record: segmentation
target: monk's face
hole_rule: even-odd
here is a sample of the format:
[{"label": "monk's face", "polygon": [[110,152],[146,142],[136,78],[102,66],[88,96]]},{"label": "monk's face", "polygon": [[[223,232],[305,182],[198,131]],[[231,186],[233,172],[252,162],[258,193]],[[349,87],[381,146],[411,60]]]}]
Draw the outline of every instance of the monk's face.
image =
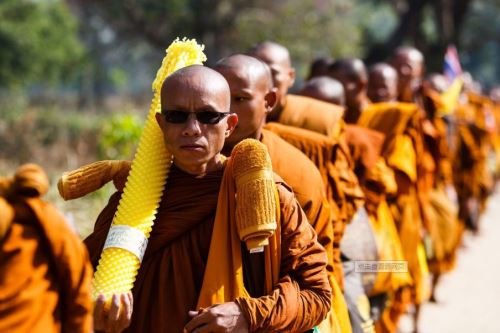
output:
[{"label": "monk's face", "polygon": [[[174,163],[182,170],[188,173],[199,175],[216,169],[220,158],[219,154],[224,144],[225,139],[230,135],[237,123],[237,116],[233,114],[221,114],[230,112],[230,95],[227,83],[217,72],[207,68],[188,70],[185,75],[177,75],[174,79],[167,78],[162,88],[161,99],[161,105],[162,113],[156,115],[159,126],[162,130],[166,147],[174,155]],[[187,118],[183,115],[179,113],[187,113]]]},{"label": "monk's face", "polygon": [[253,55],[261,60],[268,65],[271,70],[273,85],[276,90],[278,101],[276,106],[279,110],[284,107],[286,103],[286,96],[289,89],[293,86],[295,79],[295,70],[291,66],[290,59],[282,53],[271,48],[264,48],[257,51]]},{"label": "monk's face", "polygon": [[344,88],[345,96],[345,102],[348,107],[352,105],[358,104],[358,101],[362,99],[364,88],[365,90],[366,81],[360,81],[360,79],[354,75],[353,75],[347,71],[341,69],[331,74],[333,78],[341,82]]},{"label": "monk's face", "polygon": [[264,76],[262,69],[255,69],[242,63],[241,65],[230,67],[221,67],[217,69],[229,83],[231,95],[231,112],[238,114],[238,123],[234,131],[226,140],[226,145],[233,146],[242,140],[248,138],[260,139],[262,129],[265,124],[267,114],[271,111],[275,104],[276,98],[276,94],[272,89],[268,77]]},{"label": "monk's face", "polygon": [[423,66],[423,62],[420,56],[416,53],[412,52],[403,53],[395,57],[392,62],[393,67],[396,69],[398,76],[398,86],[399,94],[403,94],[414,89],[414,88],[420,84],[423,74],[424,69]]},{"label": "monk's face", "polygon": [[396,101],[398,93],[397,82],[397,77],[395,72],[390,72],[390,70],[377,70],[370,73],[367,92],[369,97],[372,102],[383,102]]}]

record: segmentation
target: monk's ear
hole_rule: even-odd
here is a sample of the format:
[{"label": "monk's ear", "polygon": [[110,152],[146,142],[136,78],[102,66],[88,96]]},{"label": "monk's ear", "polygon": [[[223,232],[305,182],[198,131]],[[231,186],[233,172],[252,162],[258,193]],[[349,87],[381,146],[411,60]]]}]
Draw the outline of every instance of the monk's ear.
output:
[{"label": "monk's ear", "polygon": [[163,133],[165,130],[165,120],[162,114],[160,113],[156,113],[155,116],[157,122],[159,126]]},{"label": "monk's ear", "polygon": [[296,78],[296,73],[294,68],[292,67],[290,67],[289,70],[289,76],[290,80],[289,84],[289,88],[293,86]]},{"label": "monk's ear", "polygon": [[227,126],[225,132],[225,136],[226,138],[230,136],[230,135],[234,130],[235,129],[238,122],[238,117],[236,113],[232,113],[228,115],[226,121]]},{"label": "monk's ear", "polygon": [[268,113],[272,111],[276,105],[278,101],[277,92],[277,88],[273,87],[267,92],[264,98],[265,100],[266,113]]}]

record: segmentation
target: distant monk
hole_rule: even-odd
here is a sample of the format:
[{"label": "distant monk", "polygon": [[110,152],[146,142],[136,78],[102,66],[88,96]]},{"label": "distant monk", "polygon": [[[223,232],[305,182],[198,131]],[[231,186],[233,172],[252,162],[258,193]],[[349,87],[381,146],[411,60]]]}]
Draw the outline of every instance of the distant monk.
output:
[{"label": "distant monk", "polygon": [[92,276],[92,270],[85,247],[55,207],[40,198],[47,193],[49,187],[47,176],[41,168],[33,164],[25,164],[19,168],[13,178],[0,178],[0,332],[18,333],[72,332],[87,333],[92,332],[92,305],[90,293],[90,284]]},{"label": "distant monk", "polygon": [[421,52],[415,48],[411,47],[399,47],[394,53],[390,63],[396,70],[398,74],[398,100],[401,102],[415,103],[418,96],[418,91],[421,85],[424,72],[424,58]]},{"label": "distant monk", "polygon": [[342,84],[338,81],[327,76],[317,76],[305,82],[304,86],[299,90],[298,95],[306,96],[341,106],[345,106],[345,93]]},{"label": "distant monk", "polygon": [[267,64],[271,69],[273,80],[273,85],[277,90],[278,98],[278,102],[272,112],[270,112],[267,118],[268,121],[275,121],[286,125],[308,129],[337,139],[342,130],[342,122],[340,122],[343,112],[343,108],[333,104],[327,103],[307,97],[288,94],[288,90],[293,84],[295,80],[295,71],[292,66],[289,51],[283,46],[273,42],[266,41],[256,45],[247,53],[261,60]]},{"label": "distant monk", "polygon": [[[231,95],[231,111],[238,115],[238,125],[230,136],[226,140],[223,151],[229,157],[234,146],[242,140],[248,138],[259,139],[268,149],[274,171],[284,179],[286,183],[292,187],[294,193],[310,222],[318,234],[318,239],[327,251],[329,261],[327,267],[333,291],[331,321],[322,324],[329,326],[329,331],[336,332],[335,327],[341,327],[344,333],[351,329],[346,326],[349,322],[344,299],[339,287],[334,277],[333,249],[334,233],[334,226],[331,221],[338,218],[336,211],[332,211],[326,197],[325,185],[317,168],[311,160],[296,148],[272,132],[263,128],[266,120],[266,116],[273,108],[276,101],[276,95],[273,89],[271,74],[268,66],[254,57],[238,54],[223,59],[217,62],[214,69],[223,75],[229,84]],[[297,131],[297,128],[289,127],[291,131]]]},{"label": "distant monk", "polygon": [[[327,257],[305,215],[288,186],[276,177],[279,200],[279,224],[262,253],[250,253],[235,231],[229,232],[236,225],[234,175],[236,166],[231,159],[225,160],[221,153],[225,139],[232,133],[237,123],[237,115],[230,112],[230,88],[222,75],[206,67],[196,65],[181,69],[166,78],[161,89],[161,113],[156,114],[156,119],[163,134],[165,145],[174,158],[145,254],[133,290],[133,310],[127,332],[269,332],[273,331],[304,332],[319,324],[327,315],[331,302],[331,290],[326,271]],[[108,205],[99,216],[93,232],[85,241],[90,251],[93,264],[96,265],[122,193],[118,192],[111,197]],[[105,318],[105,313],[95,313],[100,328],[114,323],[113,318]],[[131,304],[125,301],[121,305],[128,309]]]},{"label": "distant monk", "polygon": [[314,59],[312,63],[311,63],[309,75],[307,79],[307,80],[311,80],[313,78],[323,76],[327,76],[328,74],[329,66],[333,63],[333,59],[329,57],[321,57]]},{"label": "distant monk", "polygon": [[368,81],[367,94],[369,98],[373,103],[386,102],[392,102],[397,100],[398,94],[398,75],[396,71],[393,67],[388,64],[384,63],[377,63],[370,68]]},{"label": "distant monk", "polygon": [[366,68],[362,60],[354,58],[349,58],[336,61],[330,67],[329,75],[333,78],[341,82],[344,87],[346,99],[346,111],[344,115],[344,119],[346,123],[355,124],[363,111],[369,103],[366,93],[366,89],[368,82],[368,78]]},{"label": "distant monk", "polygon": [[[433,244],[433,252],[428,257],[430,270],[433,275],[431,301],[436,301],[435,290],[441,275],[453,269],[455,261],[457,248],[460,243],[463,227],[458,222],[458,209],[452,200],[458,198],[453,184],[451,143],[448,124],[438,113],[443,104],[441,95],[447,88],[448,84],[446,79],[443,75],[435,73],[430,75],[423,81],[422,90],[426,116],[423,124],[425,145],[426,149],[422,158],[424,164],[429,166],[423,168],[426,186],[429,190],[428,198],[431,209],[427,209],[429,234]],[[449,193],[453,194],[450,199]]]}]

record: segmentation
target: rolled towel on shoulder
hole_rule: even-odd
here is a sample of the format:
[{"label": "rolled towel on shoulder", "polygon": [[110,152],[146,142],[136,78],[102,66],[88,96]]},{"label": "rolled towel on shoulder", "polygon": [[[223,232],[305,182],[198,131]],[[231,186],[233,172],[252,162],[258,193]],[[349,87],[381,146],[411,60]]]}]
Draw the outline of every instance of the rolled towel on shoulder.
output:
[{"label": "rolled towel on shoulder", "polygon": [[279,200],[276,186],[274,180],[271,161],[266,146],[254,139],[247,139],[242,141],[234,147],[231,156],[233,160],[233,172],[236,184],[236,219],[237,227],[240,239],[246,243],[247,249],[251,252],[258,252],[262,251],[264,246],[268,244],[268,238],[272,236],[277,227],[277,212],[279,208]]}]

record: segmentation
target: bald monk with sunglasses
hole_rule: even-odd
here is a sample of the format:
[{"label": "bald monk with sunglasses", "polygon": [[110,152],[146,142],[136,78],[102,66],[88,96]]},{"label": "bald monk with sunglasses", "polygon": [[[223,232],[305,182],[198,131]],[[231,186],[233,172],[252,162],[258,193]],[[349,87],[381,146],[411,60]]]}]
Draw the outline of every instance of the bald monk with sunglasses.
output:
[{"label": "bald monk with sunglasses", "polygon": [[[216,226],[234,224],[234,208],[235,192],[231,192],[232,158],[227,159],[220,153],[227,137],[233,132],[239,117],[230,111],[230,92],[228,84],[222,75],[204,66],[190,66],[176,72],[167,78],[162,87],[161,112],[155,117],[163,134],[165,145],[174,157],[145,255],[133,289],[133,308],[123,325],[116,326],[117,319],[109,317],[103,309],[95,315],[96,329],[112,332],[189,332],[303,332],[311,329],[326,317],[331,303],[331,291],[326,271],[327,255],[317,240],[316,235],[290,189],[279,177],[274,176],[280,204],[276,230],[273,236],[276,262],[265,260],[270,251],[267,246],[262,253],[250,254],[242,241],[235,249],[222,252],[213,261],[212,250],[222,243],[221,238],[225,232],[213,232]],[[94,267],[98,260],[122,192],[117,191],[98,217],[93,233],[85,240]],[[236,283],[221,286],[223,293],[240,295],[226,301],[199,307],[214,291],[211,287],[214,279],[232,280],[234,276],[218,276],[229,270],[224,265],[232,255],[238,257],[245,276],[257,276],[254,280],[243,279]],[[118,307],[132,308],[132,303],[126,297],[124,302],[113,303],[110,312]],[[100,298],[96,305],[101,307],[105,300]],[[234,291],[246,290],[242,295]],[[269,275],[271,283],[267,284]]]}]

